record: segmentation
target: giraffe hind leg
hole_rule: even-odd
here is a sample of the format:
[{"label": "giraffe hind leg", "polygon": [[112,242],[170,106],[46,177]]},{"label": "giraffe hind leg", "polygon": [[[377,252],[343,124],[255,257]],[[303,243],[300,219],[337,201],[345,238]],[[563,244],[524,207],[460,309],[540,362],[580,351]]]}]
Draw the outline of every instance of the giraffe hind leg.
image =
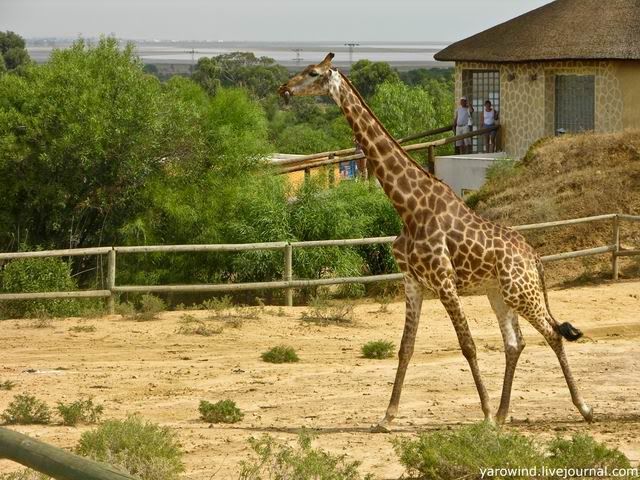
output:
[{"label": "giraffe hind leg", "polygon": [[488,291],[488,297],[492,308],[498,320],[503,340],[505,351],[505,371],[501,399],[499,407],[496,416],[496,422],[500,424],[504,423],[509,411],[510,400],[513,380],[518,360],[521,353],[525,346],[525,342],[519,326],[517,314],[509,307],[505,303],[501,293],[497,289]]}]

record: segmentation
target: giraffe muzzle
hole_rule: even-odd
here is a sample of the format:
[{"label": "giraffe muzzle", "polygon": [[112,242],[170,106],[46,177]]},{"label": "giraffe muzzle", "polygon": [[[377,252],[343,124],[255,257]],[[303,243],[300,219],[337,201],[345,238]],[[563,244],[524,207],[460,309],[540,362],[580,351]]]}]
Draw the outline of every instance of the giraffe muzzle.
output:
[{"label": "giraffe muzzle", "polygon": [[278,88],[278,93],[284,100],[285,104],[289,103],[290,98],[293,94],[289,88],[286,84],[282,85]]}]

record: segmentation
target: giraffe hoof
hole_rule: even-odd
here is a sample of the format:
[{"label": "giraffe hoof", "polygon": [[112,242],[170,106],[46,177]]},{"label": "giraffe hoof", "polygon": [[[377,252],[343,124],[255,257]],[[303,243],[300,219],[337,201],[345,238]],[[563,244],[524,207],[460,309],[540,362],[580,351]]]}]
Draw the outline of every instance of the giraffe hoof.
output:
[{"label": "giraffe hoof", "polygon": [[581,408],[581,413],[583,417],[588,423],[592,423],[594,421],[593,412],[593,408],[589,406],[585,406],[582,410]]},{"label": "giraffe hoof", "polygon": [[387,427],[380,423],[376,425],[375,425],[370,428],[370,432],[373,433],[391,433],[391,431]]}]

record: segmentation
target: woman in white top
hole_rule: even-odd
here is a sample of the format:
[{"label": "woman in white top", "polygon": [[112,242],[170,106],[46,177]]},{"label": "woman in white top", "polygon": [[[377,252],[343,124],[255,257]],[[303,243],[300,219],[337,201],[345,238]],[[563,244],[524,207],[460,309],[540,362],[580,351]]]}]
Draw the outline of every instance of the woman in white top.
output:
[{"label": "woman in white top", "polygon": [[[488,99],[485,103],[485,107],[483,111],[482,122],[481,128],[486,128],[494,126],[499,119],[499,115],[497,111],[492,107],[492,104]],[[492,153],[495,151],[496,130],[493,130],[487,134],[487,138],[486,142],[487,152]]]}]

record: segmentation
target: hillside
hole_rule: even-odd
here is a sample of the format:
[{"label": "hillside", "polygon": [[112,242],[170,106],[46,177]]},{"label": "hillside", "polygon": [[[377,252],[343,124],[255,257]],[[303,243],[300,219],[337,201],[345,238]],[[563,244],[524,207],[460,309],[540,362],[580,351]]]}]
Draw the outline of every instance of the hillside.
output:
[{"label": "hillside", "polygon": [[[507,225],[525,224],[613,213],[640,214],[640,131],[630,131],[619,134],[585,134],[545,139],[533,146],[523,160],[514,165],[510,163],[499,164],[489,172],[487,184],[468,201],[476,210],[486,217]],[[561,227],[535,232],[529,232],[526,236],[542,255],[605,245],[611,242],[611,222],[599,222],[568,227]],[[598,257],[588,257],[548,265],[547,272],[552,283],[582,280],[598,277],[610,278],[610,256],[603,255]],[[621,231],[621,241],[624,247],[640,247],[640,225],[624,222]],[[621,259],[621,277],[640,275],[640,259]]]}]

